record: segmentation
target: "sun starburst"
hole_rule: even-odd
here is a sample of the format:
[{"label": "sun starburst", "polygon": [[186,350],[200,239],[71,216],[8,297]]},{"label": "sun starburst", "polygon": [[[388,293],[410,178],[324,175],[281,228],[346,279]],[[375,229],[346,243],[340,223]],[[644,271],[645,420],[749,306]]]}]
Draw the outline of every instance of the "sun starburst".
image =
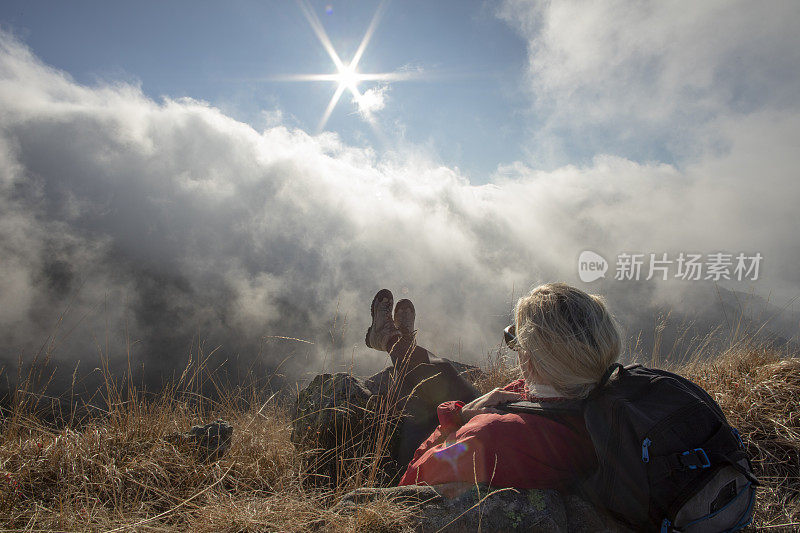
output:
[{"label": "sun starburst", "polygon": [[337,73],[329,74],[316,74],[287,76],[282,79],[293,81],[331,81],[337,84],[335,91],[328,104],[318,125],[318,131],[322,131],[327,123],[332,113],[345,91],[349,91],[359,108],[365,116],[369,117],[369,106],[365,105],[363,96],[359,89],[359,83],[369,81],[386,83],[392,81],[408,80],[414,73],[409,71],[401,71],[382,73],[359,73],[358,65],[386,7],[386,0],[381,2],[372,18],[367,30],[350,62],[346,64],[342,61],[332,44],[321,22],[306,0],[296,0],[315,34],[333,62]]}]

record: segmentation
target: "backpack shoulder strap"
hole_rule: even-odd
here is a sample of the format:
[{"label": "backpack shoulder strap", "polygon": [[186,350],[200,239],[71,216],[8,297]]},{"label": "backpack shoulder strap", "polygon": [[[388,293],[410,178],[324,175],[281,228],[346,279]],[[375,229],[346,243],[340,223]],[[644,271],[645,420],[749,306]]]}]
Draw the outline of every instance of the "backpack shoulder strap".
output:
[{"label": "backpack shoulder strap", "polygon": [[587,400],[595,398],[600,395],[616,371],[619,370],[620,375],[627,370],[636,367],[640,365],[633,365],[626,367],[619,362],[615,362],[609,366],[600,379],[597,384],[590,392],[587,398]]},{"label": "backpack shoulder strap", "polygon": [[610,365],[601,378],[598,383],[596,389],[602,388],[609,381],[616,370],[619,368],[620,372],[624,370],[624,366],[622,364],[617,362]]}]

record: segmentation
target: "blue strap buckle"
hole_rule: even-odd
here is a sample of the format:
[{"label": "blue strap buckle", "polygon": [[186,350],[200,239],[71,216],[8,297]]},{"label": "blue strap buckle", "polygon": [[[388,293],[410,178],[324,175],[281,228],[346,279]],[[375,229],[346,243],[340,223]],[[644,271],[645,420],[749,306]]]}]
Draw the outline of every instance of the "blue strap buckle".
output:
[{"label": "blue strap buckle", "polygon": [[704,449],[700,448],[695,448],[697,449],[687,451],[680,454],[683,456],[690,456],[695,453],[696,458],[700,460],[699,464],[687,464],[686,467],[691,470],[702,468],[702,469],[710,467],[711,463]]}]

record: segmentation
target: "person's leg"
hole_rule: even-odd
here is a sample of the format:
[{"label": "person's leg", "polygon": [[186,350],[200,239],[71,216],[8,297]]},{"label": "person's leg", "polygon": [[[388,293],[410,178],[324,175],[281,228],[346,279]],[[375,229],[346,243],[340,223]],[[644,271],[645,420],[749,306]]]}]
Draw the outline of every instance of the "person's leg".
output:
[{"label": "person's leg", "polygon": [[399,370],[408,371],[423,363],[430,363],[430,353],[424,348],[417,345],[414,335],[410,337],[402,336],[392,345],[388,352],[394,368]]},{"label": "person's leg", "polygon": [[467,403],[480,395],[477,389],[467,381],[446,361],[433,356],[428,350],[416,344],[414,330],[415,310],[410,300],[401,300],[395,309],[394,317],[390,319],[387,312],[392,307],[392,296],[390,291],[384,289],[377,294],[372,305],[373,323],[367,333],[367,345],[388,352],[392,362],[387,394],[390,404],[403,413],[404,419],[401,429],[399,449],[396,453],[398,462],[403,466],[407,465],[419,445],[434,431],[438,424],[437,405],[449,400],[460,400]]},{"label": "person's leg", "polygon": [[391,372],[393,376],[391,389],[395,398],[406,398],[413,394],[428,399],[434,413],[437,406],[443,401],[452,400],[470,401],[478,396],[478,391],[457,372],[448,362],[434,356],[426,349],[416,344],[416,333],[414,328],[415,312],[413,304],[407,299],[399,301],[392,316],[393,295],[388,289],[382,289],[376,295],[371,305],[372,323],[368,329],[365,340],[367,346],[388,353],[392,362]]},{"label": "person's leg", "polygon": [[[467,404],[479,396],[479,391],[459,374],[449,362],[432,356],[424,348],[416,347],[416,349],[424,351],[429,361],[416,364],[409,364],[410,368],[404,371],[402,361],[392,374],[390,388],[393,392],[390,396],[402,410],[405,418],[401,430],[397,459],[400,464],[407,465],[417,448],[428,438],[438,425],[437,407],[444,402],[457,399]],[[413,359],[409,358],[409,362],[423,357],[415,350]]]},{"label": "person's leg", "polygon": [[408,339],[403,337],[394,344],[389,353],[393,366],[393,373],[395,377],[395,387],[400,397],[406,397],[417,391],[424,397],[428,398],[431,403],[435,403],[434,408],[444,401],[453,400],[470,401],[479,395],[477,389],[459,374],[453,366],[447,361],[436,357],[423,347],[416,345],[415,339]]}]

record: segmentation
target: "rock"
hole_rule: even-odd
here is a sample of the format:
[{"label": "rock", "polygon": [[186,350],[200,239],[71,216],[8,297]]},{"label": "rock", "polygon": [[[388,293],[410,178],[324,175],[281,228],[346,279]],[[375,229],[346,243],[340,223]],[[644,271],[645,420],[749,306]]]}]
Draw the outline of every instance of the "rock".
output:
[{"label": "rock", "polygon": [[200,426],[193,426],[187,433],[170,435],[166,438],[174,444],[187,447],[197,454],[200,459],[214,461],[220,459],[228,450],[232,441],[233,427],[225,421],[221,420],[220,420]]},{"label": "rock", "polygon": [[514,531],[537,532],[596,532],[600,531],[626,533],[630,530],[597,510],[590,504],[578,496],[547,489],[505,489],[489,488],[484,484],[474,485],[458,483],[436,486],[412,486],[359,489],[345,494],[333,510],[342,514],[355,513],[362,504],[375,498],[384,498],[414,505],[418,531],[444,532],[481,531],[485,533]]},{"label": "rock", "polygon": [[292,411],[292,428],[291,441],[300,444],[313,444],[326,448],[342,442],[342,438],[349,440],[350,435],[344,435],[337,429],[351,427],[353,423],[361,427],[357,419],[369,416],[372,405],[371,399],[373,395],[360,378],[344,373],[317,375],[309,385],[300,392]]},{"label": "rock", "polygon": [[292,411],[293,426],[291,440],[296,444],[306,449],[306,467],[318,484],[327,484],[335,486],[340,476],[344,477],[358,469],[368,469],[378,456],[380,481],[388,482],[397,475],[399,468],[390,458],[396,446],[395,430],[400,422],[399,417],[388,412],[381,396],[375,395],[367,388],[361,379],[346,373],[317,375],[300,393]]}]

